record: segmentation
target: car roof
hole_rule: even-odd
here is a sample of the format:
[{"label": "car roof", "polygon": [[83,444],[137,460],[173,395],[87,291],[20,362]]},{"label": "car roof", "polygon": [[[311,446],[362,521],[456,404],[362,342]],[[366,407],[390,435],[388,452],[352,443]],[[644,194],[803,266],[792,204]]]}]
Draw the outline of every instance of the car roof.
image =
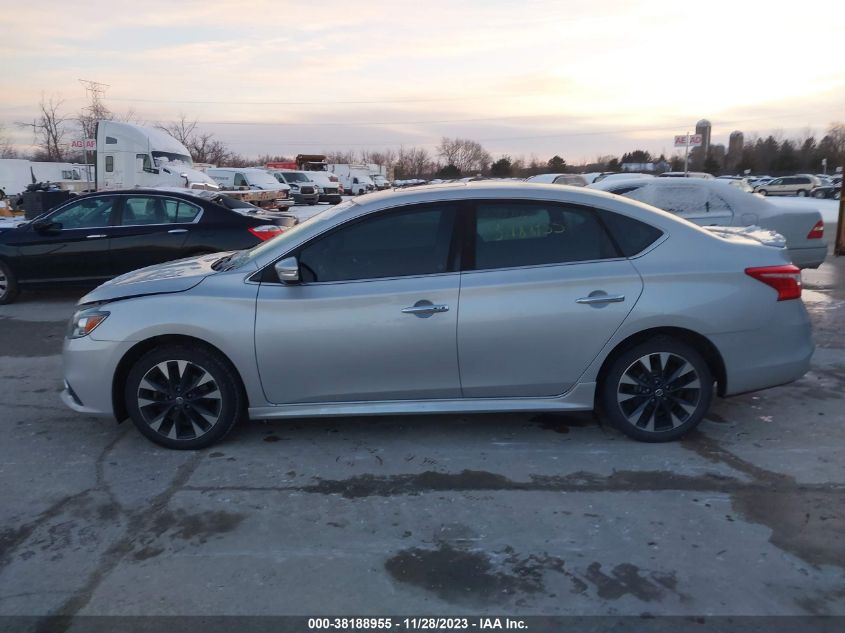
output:
[{"label": "car roof", "polygon": [[[325,210],[298,226],[295,241],[285,243],[284,250],[291,250],[324,231],[345,223],[379,211],[400,210],[403,206],[439,202],[459,202],[463,200],[534,200],[586,206],[618,213],[646,222],[668,233],[676,231],[702,231],[699,227],[673,214],[641,202],[595,189],[579,186],[533,183],[521,181],[475,181],[425,185],[402,189],[393,189],[361,195]],[[261,267],[270,263],[281,254],[269,248],[256,259],[257,266]],[[737,189],[725,183],[730,189]]]},{"label": "car roof", "polygon": [[116,195],[114,194],[127,195],[168,195],[180,197],[205,200],[209,199],[200,192],[208,192],[208,194],[220,194],[220,191],[199,189],[188,189],[172,187],[162,187],[160,188],[133,188],[109,190],[103,190],[81,194],[74,199],[76,199],[99,196]]},{"label": "car roof", "polygon": [[[492,181],[483,179],[482,181],[460,182],[416,186],[411,188],[391,189],[367,194],[355,198],[355,202],[361,214],[388,208],[429,202],[454,201],[477,199],[517,199],[567,202],[587,206],[595,206],[612,210],[616,207],[641,203],[596,189],[580,186],[539,183],[532,183],[516,180]],[[648,208],[676,222],[677,217],[653,207]],[[721,183],[728,187],[735,189],[726,183]]]}]

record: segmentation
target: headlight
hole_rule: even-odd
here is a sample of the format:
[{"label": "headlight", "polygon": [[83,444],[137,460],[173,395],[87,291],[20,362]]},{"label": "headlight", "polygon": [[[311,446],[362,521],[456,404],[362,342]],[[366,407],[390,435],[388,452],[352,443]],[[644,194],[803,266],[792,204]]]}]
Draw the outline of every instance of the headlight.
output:
[{"label": "headlight", "polygon": [[109,316],[109,312],[89,309],[79,311],[75,313],[70,323],[67,334],[68,338],[73,339],[85,337],[93,331]]}]

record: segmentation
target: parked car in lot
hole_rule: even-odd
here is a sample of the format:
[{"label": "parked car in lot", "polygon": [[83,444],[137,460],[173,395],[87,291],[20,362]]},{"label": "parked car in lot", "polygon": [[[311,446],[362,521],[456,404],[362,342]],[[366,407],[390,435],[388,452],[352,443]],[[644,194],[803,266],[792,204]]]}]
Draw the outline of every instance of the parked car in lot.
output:
[{"label": "parked car in lot", "polygon": [[339,204],[342,200],[343,190],[338,178],[335,174],[327,171],[312,171],[310,170],[306,172],[309,176],[318,186],[319,202],[326,202],[332,204]]},{"label": "parked car in lot", "polygon": [[380,174],[374,174],[372,177],[376,189],[380,191],[383,190],[391,188],[391,184],[384,175]]},{"label": "parked car in lot", "polygon": [[842,176],[837,177],[829,178],[830,184],[818,186],[811,190],[811,196],[817,198],[832,198],[837,200],[841,199],[842,181]]},{"label": "parked car in lot", "polygon": [[141,267],[186,257],[250,247],[279,234],[291,223],[289,218],[265,213],[252,206],[211,191],[195,190],[185,191],[150,189],[133,189],[82,195],[22,226],[0,232],[0,305],[14,301],[20,289],[29,286],[51,286],[71,284],[93,284]]},{"label": "parked car in lot", "polygon": [[526,178],[526,182],[555,184],[559,184],[577,186],[586,186],[587,182],[580,174],[541,174]]},{"label": "parked car in lot", "polygon": [[272,206],[282,211],[287,210],[291,204],[290,186],[285,183],[280,182],[266,171],[260,168],[215,168],[207,168],[206,173],[225,190],[255,190],[269,192],[272,196]]},{"label": "parked car in lot", "polygon": [[755,225],[777,232],[785,238],[791,261],[801,268],[817,268],[824,260],[827,254],[827,245],[824,239],[824,223],[819,210],[798,208],[783,209],[760,197],[747,193],[723,180],[693,178],[681,180],[656,178],[651,180],[603,181],[589,187],[628,197],[658,207],[700,225],[716,225],[738,227]]},{"label": "parked car in lot", "polygon": [[764,184],[759,184],[754,187],[754,191],[764,196],[770,195],[775,196],[791,195],[804,196],[810,195],[811,190],[821,185],[817,177],[809,175],[797,175],[788,177],[776,178]]},{"label": "parked car in lot", "polygon": [[716,180],[721,180],[727,182],[732,185],[745,192],[752,193],[754,192],[754,187],[747,178],[739,176],[718,176]]},{"label": "parked car in lot", "polygon": [[813,347],[807,313],[801,300],[800,273],[783,250],[742,236],[710,232],[674,215],[640,203],[589,189],[507,182],[477,182],[377,193],[330,209],[251,250],[206,256],[139,270],[102,285],[80,301],[64,344],[65,403],[79,413],[131,418],[141,434],[170,448],[201,448],[221,440],[238,420],[317,416],[500,411],[562,412],[597,409],[602,417],[638,440],[663,441],[679,438],[700,423],[714,394],[732,395],[796,380],[807,371]]},{"label": "parked car in lot", "polygon": [[710,179],[714,179],[714,175],[704,172],[694,172],[690,171],[686,172],[678,171],[667,171],[659,174],[659,177],[664,178],[687,178]]},{"label": "parked car in lot", "polygon": [[286,170],[270,170],[270,172],[279,182],[284,183],[290,186],[291,193],[296,203],[303,204],[314,205],[318,203],[320,195],[318,185],[310,177],[310,172]]}]

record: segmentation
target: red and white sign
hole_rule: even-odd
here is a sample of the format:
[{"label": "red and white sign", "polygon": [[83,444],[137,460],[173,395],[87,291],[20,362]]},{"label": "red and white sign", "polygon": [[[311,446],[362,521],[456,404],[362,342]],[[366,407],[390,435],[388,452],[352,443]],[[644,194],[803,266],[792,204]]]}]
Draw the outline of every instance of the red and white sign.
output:
[{"label": "red and white sign", "polygon": [[685,135],[675,135],[674,142],[675,147],[684,147],[688,146],[693,147],[697,147],[703,145],[703,138],[701,134]]},{"label": "red and white sign", "polygon": [[70,144],[70,148],[74,150],[96,151],[96,139],[83,139],[81,140],[73,140]]}]

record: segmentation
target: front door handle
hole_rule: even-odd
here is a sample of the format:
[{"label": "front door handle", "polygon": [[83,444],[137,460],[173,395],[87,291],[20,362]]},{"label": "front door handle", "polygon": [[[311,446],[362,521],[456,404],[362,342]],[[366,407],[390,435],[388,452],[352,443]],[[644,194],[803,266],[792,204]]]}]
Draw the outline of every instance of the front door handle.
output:
[{"label": "front door handle", "polygon": [[105,234],[92,234],[86,236],[86,239],[98,239],[105,238],[108,236]]},{"label": "front door handle", "polygon": [[186,233],[189,231],[186,229],[173,229],[168,231],[169,234],[177,234]]},{"label": "front door handle", "polygon": [[600,305],[610,303],[615,303],[622,302],[626,299],[624,295],[591,294],[590,296],[577,299],[575,303],[590,305]]},{"label": "front door handle", "polygon": [[425,300],[420,300],[412,306],[404,308],[400,311],[404,314],[411,314],[423,318],[429,317],[434,314],[448,312],[450,306],[442,304],[433,304],[432,302]]}]

